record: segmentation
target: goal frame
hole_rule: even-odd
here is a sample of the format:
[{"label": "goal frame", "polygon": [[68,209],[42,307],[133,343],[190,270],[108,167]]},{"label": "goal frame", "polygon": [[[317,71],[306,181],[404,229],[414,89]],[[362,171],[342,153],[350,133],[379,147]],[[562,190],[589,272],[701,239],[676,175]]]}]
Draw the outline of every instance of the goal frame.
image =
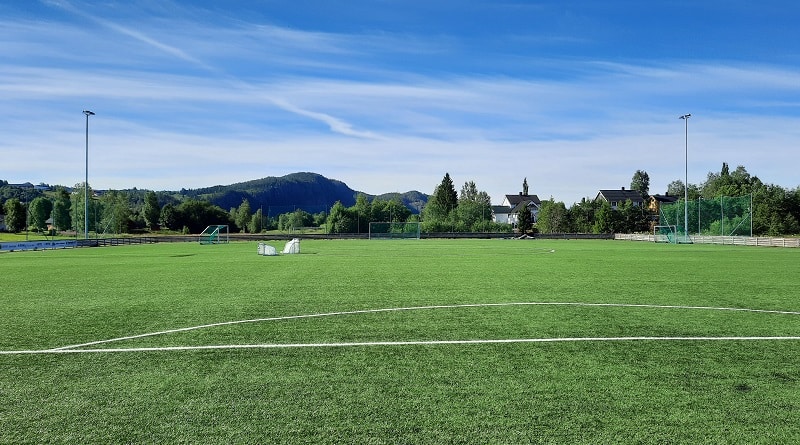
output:
[{"label": "goal frame", "polygon": [[199,243],[202,245],[226,243],[229,243],[229,225],[208,225],[199,236]]},{"label": "goal frame", "polygon": [[421,235],[421,222],[408,222],[386,221],[384,222],[370,222],[368,236],[370,240],[377,239],[420,239]]},{"label": "goal frame", "polygon": [[[657,243],[667,243],[676,244],[678,234],[676,225],[655,225],[653,228],[653,241]],[[666,228],[670,233],[664,233],[660,230]]]}]

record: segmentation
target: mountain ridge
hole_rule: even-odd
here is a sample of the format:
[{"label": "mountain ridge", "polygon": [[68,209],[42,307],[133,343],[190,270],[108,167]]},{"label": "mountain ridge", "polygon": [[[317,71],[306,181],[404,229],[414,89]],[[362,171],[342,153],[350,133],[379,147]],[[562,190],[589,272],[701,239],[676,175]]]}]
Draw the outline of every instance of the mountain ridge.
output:
[{"label": "mountain ridge", "polygon": [[196,199],[204,199],[224,209],[238,207],[246,198],[252,209],[262,207],[283,209],[276,212],[283,213],[297,209],[302,209],[311,213],[327,211],[337,200],[347,207],[354,205],[358,194],[363,193],[371,200],[377,198],[385,201],[398,196],[403,204],[414,213],[418,213],[427,201],[429,196],[416,190],[403,193],[387,193],[379,195],[372,195],[354,190],[342,181],[328,178],[320,174],[311,172],[297,172],[278,177],[272,176],[225,185],[218,185],[194,189],[182,189],[173,193]]}]

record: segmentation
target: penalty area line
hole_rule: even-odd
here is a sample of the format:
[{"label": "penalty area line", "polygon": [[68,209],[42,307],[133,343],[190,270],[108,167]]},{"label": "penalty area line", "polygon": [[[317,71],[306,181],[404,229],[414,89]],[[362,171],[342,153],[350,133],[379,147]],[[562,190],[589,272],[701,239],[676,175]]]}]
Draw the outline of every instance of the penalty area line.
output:
[{"label": "penalty area line", "polygon": [[669,337],[636,336],[632,337],[576,337],[554,338],[502,339],[444,340],[414,341],[341,342],[335,343],[316,343],[217,345],[151,347],[115,348],[81,349],[59,349],[4,351],[0,351],[0,355],[66,354],[91,353],[159,352],[184,351],[219,350],[264,349],[321,348],[397,346],[475,345],[486,344],[543,343],[576,342],[682,341],[795,341],[800,340],[800,336],[738,336],[716,337],[707,336],[685,337]]}]

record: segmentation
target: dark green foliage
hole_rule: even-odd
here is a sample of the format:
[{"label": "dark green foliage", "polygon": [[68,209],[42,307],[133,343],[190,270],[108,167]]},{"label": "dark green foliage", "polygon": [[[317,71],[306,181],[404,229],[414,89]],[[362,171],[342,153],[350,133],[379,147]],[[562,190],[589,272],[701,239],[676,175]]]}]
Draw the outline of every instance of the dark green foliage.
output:
[{"label": "dark green foliage", "polygon": [[161,210],[156,193],[149,190],[145,195],[143,211],[143,217],[147,225],[150,230],[157,230],[159,225]]},{"label": "dark green foliage", "polygon": [[630,185],[630,189],[639,191],[645,199],[650,194],[649,189],[650,179],[648,173],[642,170],[637,170],[634,174]]},{"label": "dark green foliage", "polygon": [[53,219],[53,224],[56,230],[66,230],[72,227],[72,222],[71,203],[69,193],[62,187],[57,187],[55,195],[55,201],[53,205],[52,217]]},{"label": "dark green foliage", "polygon": [[332,208],[327,223],[329,233],[355,233],[358,229],[358,216],[355,210],[346,208],[342,203],[337,201]]},{"label": "dark green foliage", "polygon": [[47,220],[49,219],[53,209],[53,204],[49,199],[40,196],[34,199],[29,206],[29,223],[32,229],[36,231],[45,231],[47,228]]},{"label": "dark green foliage", "polygon": [[522,207],[517,213],[517,225],[519,233],[526,233],[530,232],[533,227],[533,218],[530,209],[527,207]]},{"label": "dark green foliage", "polygon": [[234,215],[230,215],[241,232],[248,232],[248,225],[250,224],[252,217],[252,213],[250,204],[247,199],[243,199]]},{"label": "dark green foliage", "polygon": [[172,228],[186,227],[190,233],[201,233],[208,225],[219,224],[231,224],[230,215],[225,211],[219,207],[205,201],[190,199],[179,205],[174,211],[175,217]]},{"label": "dark green foliage", "polygon": [[278,229],[280,230],[289,232],[298,229],[306,227],[311,227],[314,223],[314,217],[309,213],[301,209],[299,209],[294,212],[280,215],[278,219]]},{"label": "dark green foliage", "polygon": [[4,204],[5,222],[8,232],[18,232],[24,230],[27,218],[25,206],[22,204],[18,198],[11,198],[6,200]]},{"label": "dark green foliage", "polygon": [[603,201],[600,205],[595,214],[595,221],[592,229],[593,233],[611,233],[614,231],[616,215],[610,204],[606,201]]},{"label": "dark green foliage", "polygon": [[537,228],[539,232],[544,234],[557,233],[567,233],[571,232],[570,215],[563,202],[556,202],[552,199],[542,202],[538,213]]}]

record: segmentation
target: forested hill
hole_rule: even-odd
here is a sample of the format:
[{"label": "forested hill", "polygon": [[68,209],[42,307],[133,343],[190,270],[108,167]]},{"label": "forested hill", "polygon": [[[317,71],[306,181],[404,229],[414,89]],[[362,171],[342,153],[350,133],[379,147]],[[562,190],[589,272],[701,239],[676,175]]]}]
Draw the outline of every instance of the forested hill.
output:
[{"label": "forested hill", "polygon": [[[240,205],[244,199],[247,199],[252,209],[281,207],[286,208],[301,208],[312,213],[329,209],[337,200],[347,207],[354,205],[358,191],[353,190],[343,182],[327,178],[319,174],[307,172],[301,172],[279,177],[270,177],[233,184],[188,190],[184,189],[180,191],[181,195],[192,198],[206,200],[226,210]],[[428,196],[419,192],[414,191],[399,194],[402,201],[415,214],[427,200]],[[390,199],[398,194],[379,195],[380,199]],[[371,195],[367,195],[371,199],[375,197]]]}]

